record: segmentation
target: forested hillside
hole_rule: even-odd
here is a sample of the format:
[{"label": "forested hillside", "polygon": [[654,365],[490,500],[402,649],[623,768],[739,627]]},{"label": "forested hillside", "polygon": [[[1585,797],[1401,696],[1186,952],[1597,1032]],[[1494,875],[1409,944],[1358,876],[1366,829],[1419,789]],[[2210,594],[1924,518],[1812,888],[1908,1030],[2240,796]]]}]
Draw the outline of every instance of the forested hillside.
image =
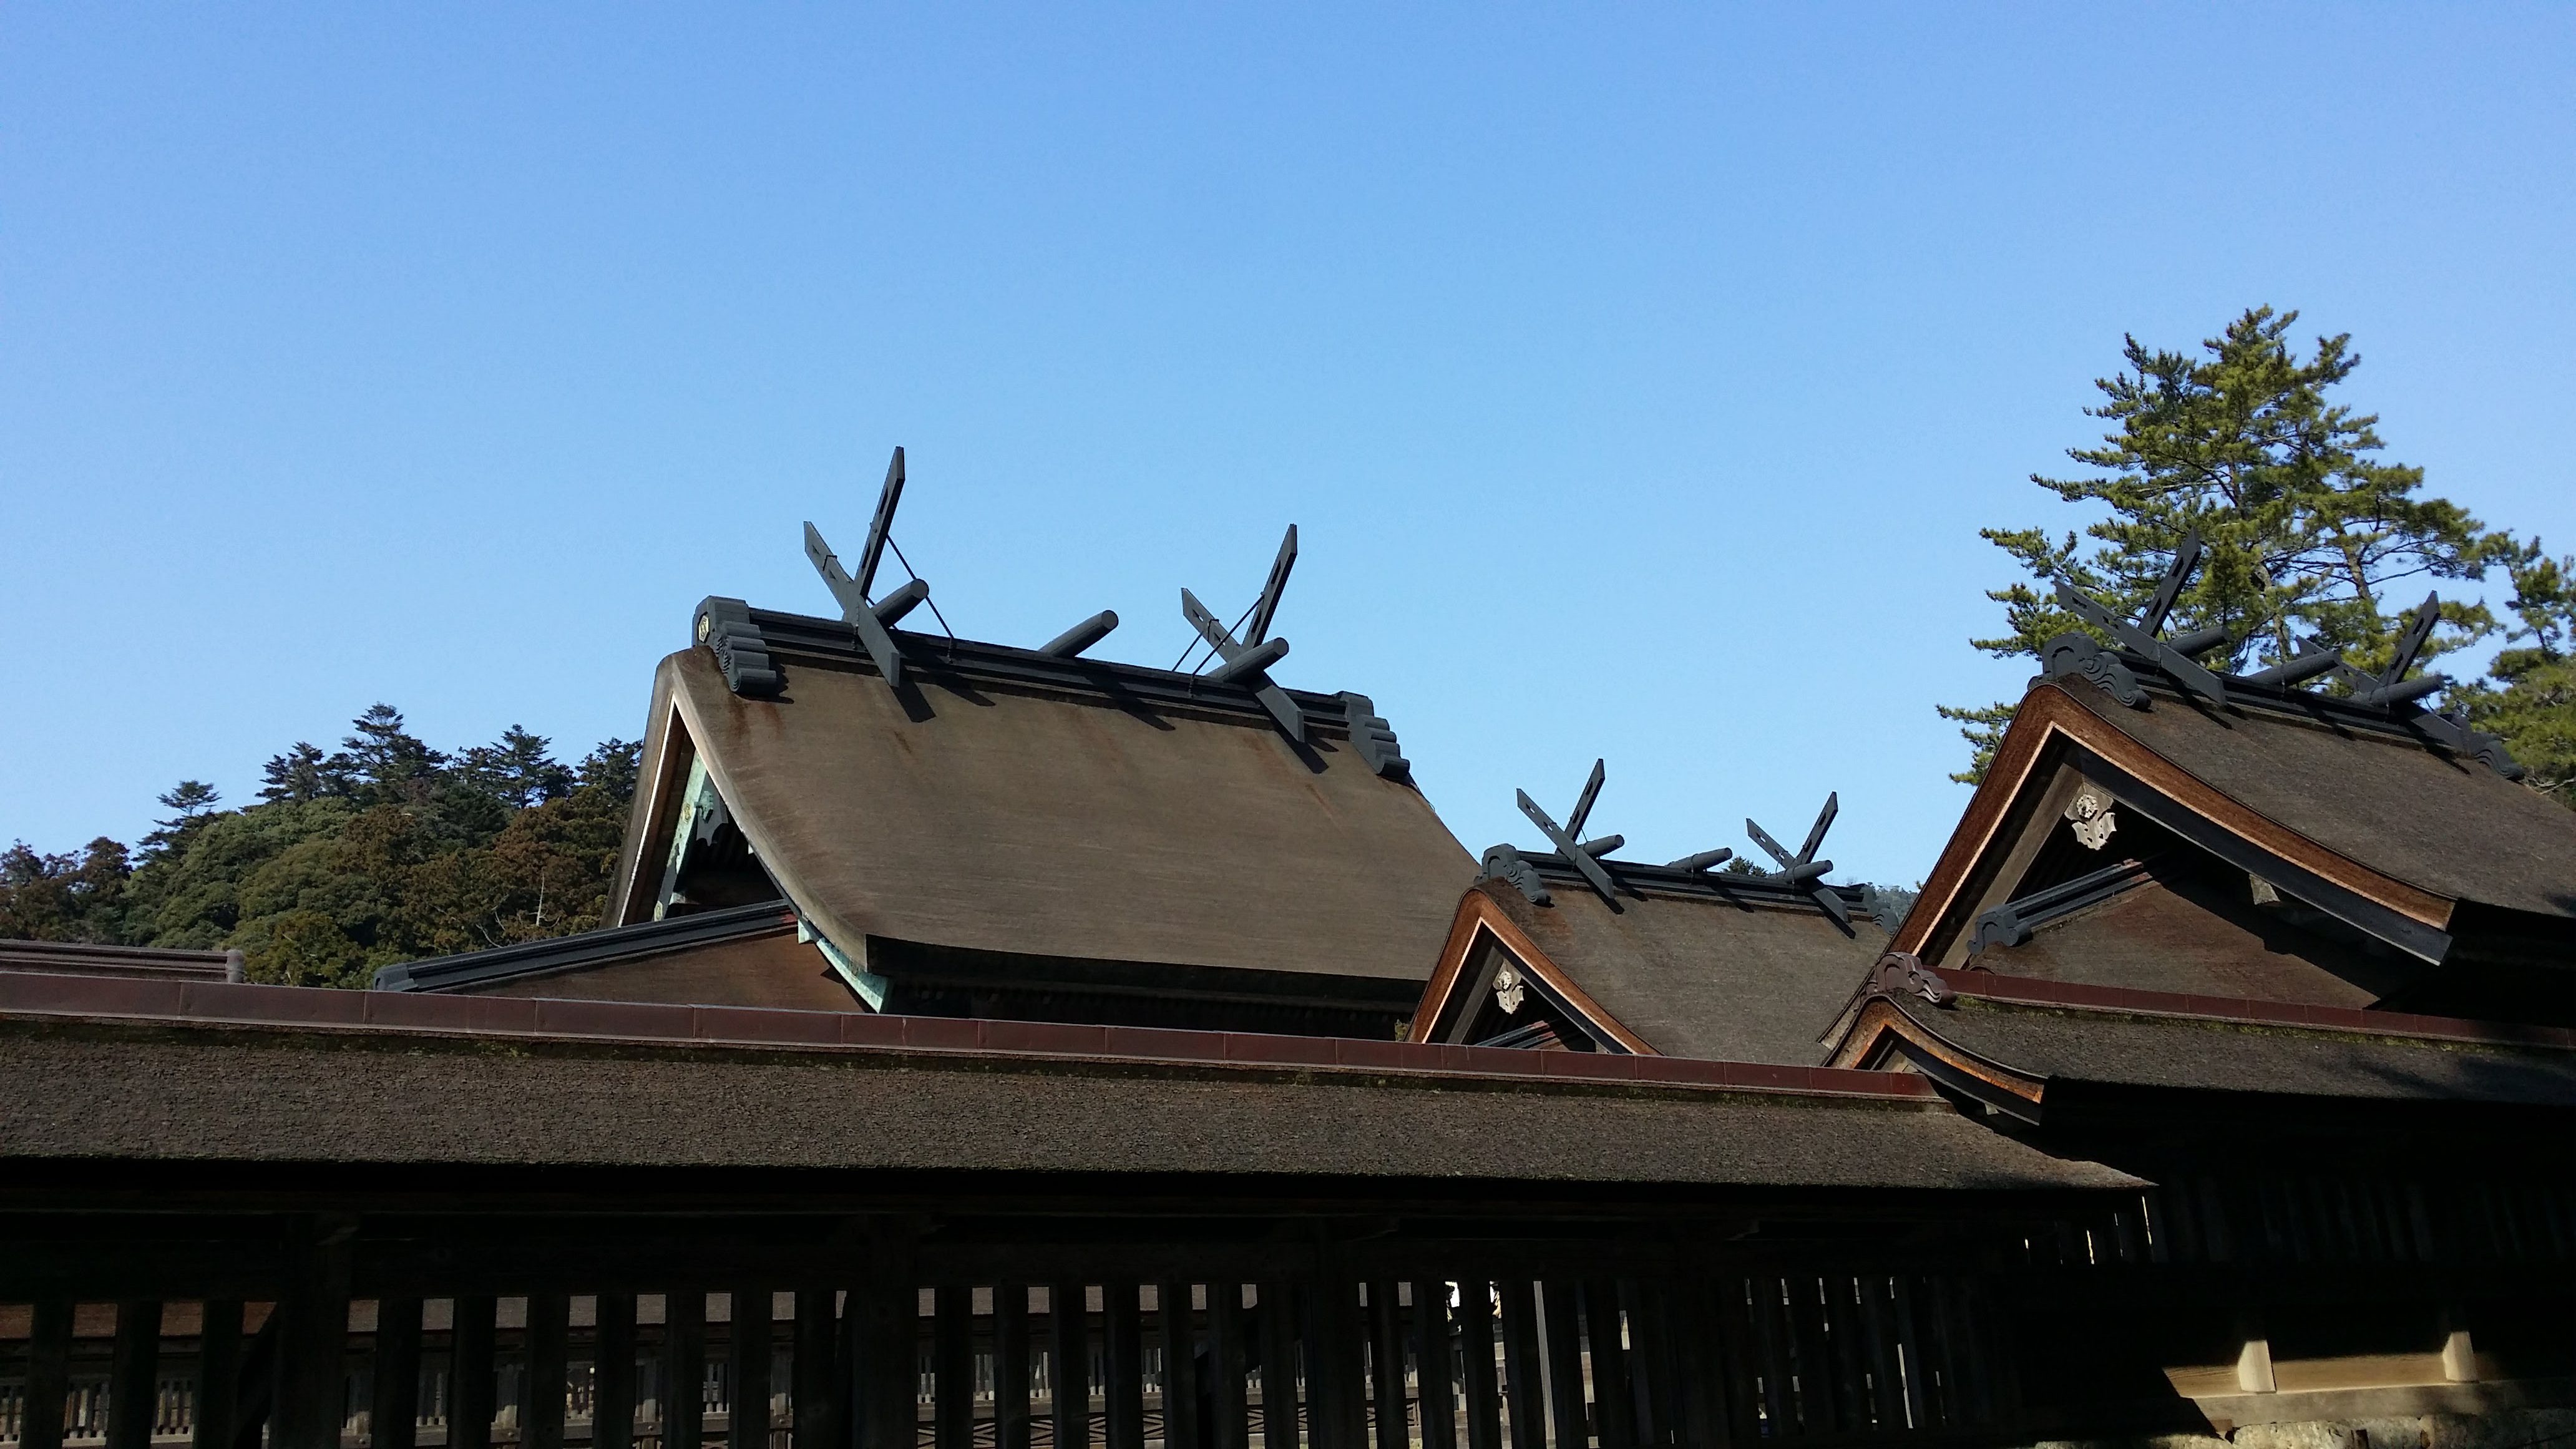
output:
[{"label": "forested hillside", "polygon": [[608,881],[634,792],[639,746],[609,739],[572,765],[555,760],[548,740],[514,726],[494,743],[443,754],[408,732],[401,712],[381,703],[360,716],[336,752],[301,742],[268,761],[260,802],[232,810],[203,782],[186,781],[159,799],[173,813],[133,848],[102,836],[77,853],[43,854],[20,842],[0,856],[0,937],[190,948],[241,948],[254,981],[362,987],[377,967],[394,962],[588,930],[600,924]]}]

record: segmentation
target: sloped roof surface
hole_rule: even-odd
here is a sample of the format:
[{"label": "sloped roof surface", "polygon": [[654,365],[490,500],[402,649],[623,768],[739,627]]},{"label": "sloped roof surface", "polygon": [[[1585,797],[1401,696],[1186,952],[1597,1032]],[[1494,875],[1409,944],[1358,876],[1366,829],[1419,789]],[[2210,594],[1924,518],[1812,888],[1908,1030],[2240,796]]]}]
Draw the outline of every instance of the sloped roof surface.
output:
[{"label": "sloped roof surface", "polygon": [[2105,900],[2041,925],[2020,945],[1995,945],[1968,958],[1976,965],[1999,974],[2081,984],[2334,1006],[2369,1006],[2382,994],[2360,983],[2382,974],[2355,951],[2279,920],[2265,920],[2255,908],[2229,909],[2198,881],[2147,880]]},{"label": "sloped roof surface", "polygon": [[2065,693],[2166,760],[2261,815],[2340,855],[2435,894],[2521,911],[2576,917],[2576,814],[2473,761],[2453,759],[2406,738],[2334,724],[2320,711],[2307,716],[2266,706],[2212,712],[2155,690],[2146,709],[2123,706],[2100,689],[2070,683]]},{"label": "sloped roof surface", "polygon": [[676,705],[742,831],[787,896],[839,942],[869,936],[1019,954],[1424,980],[1437,960],[1454,906],[1475,865],[1412,785],[1375,774],[1346,741],[1319,738],[1304,759],[1258,715],[1193,712],[1107,692],[1086,696],[912,670],[904,697],[862,667],[801,658],[791,663],[786,697],[770,702],[731,694],[710,652],[693,648],[665,659],[656,678],[656,728]]},{"label": "sloped roof surface", "polygon": [[[926,1172],[1275,1174],[1522,1182],[1984,1190],[2116,1187],[2133,1180],[2100,1165],[2051,1159],[1947,1111],[1918,1105],[1773,1100],[1711,1092],[1612,1092],[1311,1081],[1295,1074],[1221,1069],[1156,1076],[995,1061],[944,1067],[876,1058],[678,1049],[605,1053],[412,1038],[380,1043],[243,1031],[68,1035],[8,1026],[0,1043],[0,1158],[770,1168]],[[465,1103],[466,1110],[423,1111],[421,1103]]]},{"label": "sloped roof surface", "polygon": [[1589,888],[1551,884],[1552,905],[1536,906],[1511,885],[1491,880],[1480,886],[1586,994],[1663,1055],[1810,1066],[1823,1060],[1828,1050],[1819,1040],[1864,981],[1888,940],[1878,924],[1856,911],[1848,937],[1813,904],[1757,901],[1751,892],[1730,899],[1720,878],[1716,894],[1680,895],[1650,889],[1615,913]]},{"label": "sloped roof surface", "polygon": [[2397,1036],[2375,1036],[2201,1020],[2028,1007],[1963,996],[1948,1010],[1903,1000],[1901,1009],[1933,1033],[1979,1056],[2036,1077],[2103,1084],[2302,1096],[2448,1100],[2576,1106],[2576,1052],[2546,1048],[2491,1047]]}]

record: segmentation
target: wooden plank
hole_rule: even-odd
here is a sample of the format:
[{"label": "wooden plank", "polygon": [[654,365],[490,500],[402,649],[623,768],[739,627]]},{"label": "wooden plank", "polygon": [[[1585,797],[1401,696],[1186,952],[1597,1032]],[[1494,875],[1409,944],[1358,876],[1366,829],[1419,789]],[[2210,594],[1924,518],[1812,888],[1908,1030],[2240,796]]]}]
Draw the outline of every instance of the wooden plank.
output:
[{"label": "wooden plank", "polygon": [[1781,1274],[1766,1271],[1750,1280],[1748,1312],[1758,1353],[1764,1433],[1775,1439],[1794,1437],[1804,1430],[1791,1384],[1790,1357],[1784,1346],[1790,1328],[1784,1302],[1787,1286]]},{"label": "wooden plank", "polygon": [[1716,1336],[1716,1295],[1735,1280],[1722,1278],[1714,1284],[1698,1274],[1676,1279],[1664,1298],[1663,1325],[1669,1336],[1670,1401],[1675,1443],[1724,1449],[1732,1442],[1726,1390],[1728,1367]]},{"label": "wooden plank", "polygon": [[297,1253],[289,1288],[273,1311],[278,1323],[276,1399],[270,1418],[271,1449],[338,1449],[346,1406],[345,1366],[349,1309],[349,1254],[347,1240],[310,1242]]},{"label": "wooden plank", "polygon": [[1504,1342],[1505,1391],[1508,1396],[1512,1449],[1546,1449],[1545,1389],[1537,1308],[1532,1281],[1516,1275],[1502,1284],[1501,1305]]},{"label": "wooden plank", "polygon": [[994,1340],[996,1449],[1030,1449],[1032,1431],[1031,1406],[1031,1351],[1028,1286],[1020,1282],[1003,1282],[994,1288]]},{"label": "wooden plank", "polygon": [[1086,1285],[1060,1282],[1050,1285],[1049,1324],[1050,1376],[1055,1449],[1084,1449],[1090,1442],[1088,1320]]},{"label": "wooden plank", "polygon": [[1201,1412],[1204,1390],[1201,1379],[1192,1285],[1185,1281],[1165,1279],[1158,1286],[1158,1307],[1165,1368],[1162,1394],[1164,1442],[1168,1449],[1196,1449],[1202,1442]]},{"label": "wooden plank", "polygon": [[1868,1432],[1876,1422],[1869,1400],[1870,1387],[1865,1363],[1866,1337],[1861,1325],[1857,1277],[1837,1271],[1824,1277],[1825,1301],[1823,1319],[1834,1359],[1836,1422],[1848,1432]]},{"label": "wooden plank", "polygon": [[837,1290],[827,1283],[808,1280],[795,1289],[795,1324],[792,1345],[792,1442],[795,1449],[838,1449],[840,1417]]},{"label": "wooden plank", "polygon": [[1491,1283],[1482,1279],[1458,1281],[1457,1321],[1467,1449],[1503,1449],[1503,1394],[1496,1367],[1497,1331]]},{"label": "wooden plank", "polygon": [[773,1343],[772,1290],[765,1285],[739,1285],[732,1289],[728,1352],[731,1387],[728,1438],[729,1449],[768,1449]]},{"label": "wooden plank", "polygon": [[1299,1443],[1300,1401],[1297,1383],[1299,1360],[1292,1287],[1285,1279],[1272,1278],[1259,1285],[1260,1357],[1265,1449],[1282,1449]]},{"label": "wooden plank", "polygon": [[934,1388],[933,1423],[935,1449],[973,1449],[974,1408],[972,1287],[960,1284],[942,1284],[934,1292],[933,1355]]},{"label": "wooden plank", "polygon": [[1579,1285],[1592,1384],[1593,1414],[1603,1449],[1630,1449],[1637,1441],[1629,1356],[1623,1337],[1623,1317],[1614,1281],[1594,1277]]},{"label": "wooden plank", "polygon": [[1541,1284],[1539,1292],[1548,1393],[1548,1406],[1552,1421],[1551,1442],[1559,1446],[1583,1446],[1588,1442],[1592,1425],[1585,1390],[1578,1325],[1579,1290],[1571,1280],[1550,1277]]},{"label": "wooden plank", "polygon": [[1899,1433],[1907,1431],[1890,1319],[1889,1278],[1881,1272],[1859,1277],[1859,1328],[1863,1336],[1870,1383],[1866,1401],[1871,1424],[1881,1433]]},{"label": "wooden plank", "polygon": [[666,1293],[661,1414],[661,1449],[704,1449],[704,1382],[706,1367],[706,1294],[694,1287]]},{"label": "wooden plank", "polygon": [[[370,1449],[415,1449],[419,1416],[420,1350],[422,1339],[422,1302],[418,1297],[400,1296],[379,1299],[371,1370]],[[627,1449],[626,1445],[599,1445],[599,1449]]]},{"label": "wooden plank", "polygon": [[243,1305],[239,1299],[214,1299],[202,1303],[195,1424],[191,1449],[231,1449],[237,1428]]},{"label": "wooden plank", "polygon": [[1212,1422],[1208,1439],[1217,1449],[1248,1449],[1248,1411],[1246,1382],[1248,1325],[1243,1302],[1243,1284],[1230,1278],[1208,1283],[1209,1302],[1208,1325]]},{"label": "wooden plank", "polygon": [[536,1293],[527,1298],[527,1365],[520,1408],[521,1449],[564,1449],[569,1362],[569,1296],[561,1293]]},{"label": "wooden plank", "polygon": [[157,1408],[157,1373],[163,1306],[158,1299],[134,1299],[118,1303],[109,1388],[108,1416],[105,1437],[107,1449],[150,1449]]},{"label": "wooden plank", "polygon": [[1416,1372],[1416,1391],[1423,1449],[1457,1449],[1453,1351],[1448,1300],[1450,1290],[1447,1281],[1414,1279],[1411,1284],[1410,1326]]},{"label": "wooden plank", "polygon": [[1786,1278],[1785,1340],[1790,1356],[1789,1372],[1799,1423],[1808,1434],[1829,1434],[1841,1427],[1835,1404],[1835,1377],[1830,1336],[1825,1326],[1821,1277],[1813,1271],[1799,1271]]},{"label": "wooden plank", "polygon": [[1318,1449],[1367,1449],[1366,1355],[1369,1335],[1358,1279],[1328,1264],[1327,1268],[1308,1279],[1301,1296],[1307,1310],[1301,1318],[1305,1329],[1305,1362],[1309,1385],[1309,1436]]},{"label": "wooden plank", "polygon": [[1932,1428],[1935,1422],[1922,1336],[1913,1302],[1913,1281],[1908,1275],[1894,1275],[1889,1288],[1889,1326],[1900,1361],[1899,1389],[1902,1396],[1903,1421],[1912,1431],[1921,1432]]},{"label": "wooden plank", "polygon": [[1633,1441],[1646,1446],[1670,1441],[1678,1416],[1671,1401],[1673,1389],[1672,1336],[1665,1319],[1662,1286],[1623,1278],[1614,1285],[1629,1337],[1626,1360],[1630,1390],[1629,1405]]},{"label": "wooden plank", "polygon": [[1135,1280],[1112,1280],[1103,1285],[1104,1327],[1105,1412],[1108,1449],[1144,1449],[1142,1336],[1139,1298],[1140,1286]]},{"label": "wooden plank", "polygon": [[18,1449],[62,1449],[69,1384],[69,1363],[74,1305],[60,1298],[48,1298],[33,1304],[29,1363]]},{"label": "wooden plank", "polygon": [[491,1449],[496,1387],[495,1361],[497,1302],[491,1295],[471,1295],[453,1299],[448,1436],[448,1449]]},{"label": "wooden plank", "polygon": [[627,1292],[600,1292],[595,1299],[592,1356],[592,1414],[591,1443],[594,1449],[633,1449],[637,1374],[636,1294]]},{"label": "wooden plank", "polygon": [[1974,1424],[1973,1406],[1965,1391],[1962,1357],[1956,1340],[1949,1279],[1936,1276],[1928,1281],[1928,1299],[1924,1316],[1929,1318],[1932,1359],[1941,1391],[1943,1424],[1953,1428],[1966,1428]]},{"label": "wooden plank", "polygon": [[1411,1419],[1405,1380],[1405,1333],[1399,1291],[1394,1280],[1380,1278],[1367,1284],[1370,1343],[1370,1408],[1376,1449],[1410,1449]]}]

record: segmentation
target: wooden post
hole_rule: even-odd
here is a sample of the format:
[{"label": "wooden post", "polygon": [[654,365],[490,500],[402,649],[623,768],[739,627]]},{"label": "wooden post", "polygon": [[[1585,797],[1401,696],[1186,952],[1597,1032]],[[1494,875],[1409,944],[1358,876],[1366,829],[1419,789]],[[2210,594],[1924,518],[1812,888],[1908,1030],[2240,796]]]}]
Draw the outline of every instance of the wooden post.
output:
[{"label": "wooden post", "polygon": [[794,1449],[839,1449],[839,1396],[836,1383],[837,1335],[836,1289],[810,1280],[796,1289],[792,1381],[792,1432]]},{"label": "wooden post", "polygon": [[934,1443],[937,1449],[972,1449],[974,1415],[972,1289],[967,1285],[943,1284],[936,1289],[934,1303]]},{"label": "wooden post", "polygon": [[1308,1281],[1304,1295],[1310,1438],[1320,1449],[1366,1449],[1365,1357],[1368,1337],[1357,1278],[1339,1269],[1338,1254],[1328,1248],[1321,1255],[1321,1266]]},{"label": "wooden post", "polygon": [[1191,1283],[1166,1279],[1158,1285],[1158,1307],[1164,1347],[1163,1438],[1166,1449],[1198,1449],[1203,1434],[1200,1422],[1201,1391]]},{"label": "wooden post", "polygon": [[67,1400],[73,1305],[63,1299],[49,1298],[33,1304],[29,1367],[18,1449],[61,1449]]},{"label": "wooden post", "polygon": [[1504,1336],[1504,1363],[1513,1449],[1546,1449],[1545,1400],[1537,1311],[1532,1282],[1516,1275],[1502,1285],[1502,1321]]},{"label": "wooden post", "polygon": [[493,1296],[460,1296],[453,1300],[451,1368],[447,1443],[450,1449],[490,1449],[496,1385],[495,1352],[497,1304]]},{"label": "wooden post", "polygon": [[345,1364],[349,1301],[350,1225],[325,1220],[305,1226],[303,1240],[291,1246],[290,1284],[274,1309],[279,1321],[275,1403],[269,1423],[272,1449],[338,1449],[346,1406]]},{"label": "wooden post", "polygon": [[202,1304],[196,1420],[191,1449],[231,1449],[236,1432],[243,1309],[240,1299],[208,1300]]},{"label": "wooden post", "polygon": [[1629,1356],[1622,1341],[1622,1314],[1616,1287],[1610,1280],[1594,1278],[1580,1284],[1582,1310],[1588,1343],[1595,1418],[1601,1443],[1607,1448],[1625,1449],[1636,1441],[1633,1421]]},{"label": "wooden post", "polygon": [[1228,1275],[1225,1281],[1209,1282],[1209,1354],[1214,1422],[1210,1439],[1216,1449],[1248,1449],[1246,1330],[1241,1282]]},{"label": "wooden post", "polygon": [[1299,1441],[1298,1354],[1292,1291],[1286,1280],[1274,1278],[1259,1284],[1259,1314],[1261,1325],[1261,1377],[1264,1420],[1265,1449],[1296,1445]]},{"label": "wooden post", "polygon": [[1460,1281],[1457,1311],[1460,1327],[1459,1342],[1468,1449],[1503,1449],[1502,1390],[1496,1371],[1496,1331],[1491,1283],[1482,1279]]},{"label": "wooden post", "polygon": [[569,1299],[563,1293],[538,1293],[527,1298],[527,1368],[522,1397],[520,1427],[522,1449],[564,1449],[569,1356]]},{"label": "wooden post", "polygon": [[1049,1315],[1052,1401],[1055,1449],[1085,1449],[1089,1442],[1089,1370],[1086,1287],[1081,1282],[1058,1282],[1050,1287]]},{"label": "wooden post", "polygon": [[388,1297],[379,1299],[372,1368],[372,1399],[370,1411],[370,1449],[414,1449],[417,1431],[423,1305],[418,1297]]},{"label": "wooden post", "polygon": [[1003,1282],[994,1288],[994,1353],[996,1449],[1030,1449],[1032,1429],[1031,1408],[1031,1347],[1029,1317],[1029,1289],[1025,1283]]},{"label": "wooden post", "polygon": [[1105,1417],[1108,1449],[1144,1449],[1142,1358],[1139,1285],[1136,1281],[1114,1279],[1103,1284],[1104,1307]]},{"label": "wooden post", "polygon": [[2237,1381],[2240,1391],[2250,1393],[2270,1393],[2278,1391],[2267,1335],[2258,1310],[2248,1309],[2240,1314],[2238,1320],[2239,1353],[2237,1361]]},{"label": "wooden post", "polygon": [[853,1382],[853,1402],[860,1406],[859,1449],[915,1449],[918,1429],[917,1399],[920,1329],[913,1228],[902,1222],[880,1222],[871,1231],[870,1268],[865,1284],[854,1295],[854,1312],[859,1314],[860,1355]]},{"label": "wooden post", "polygon": [[1581,1446],[1588,1442],[1591,1424],[1585,1394],[1576,1314],[1577,1290],[1571,1279],[1546,1279],[1540,1286],[1541,1322],[1545,1338],[1544,1348],[1549,1410],[1554,1421],[1553,1443],[1563,1446]]},{"label": "wooden post", "polygon": [[693,1287],[665,1293],[664,1382],[661,1421],[662,1449],[704,1449],[704,1382],[706,1366],[706,1294],[702,1288]]},{"label": "wooden post", "polygon": [[1457,1449],[1451,1336],[1449,1326],[1449,1286],[1446,1281],[1416,1279],[1411,1282],[1412,1310],[1411,1319],[1422,1442],[1426,1449]]},{"label": "wooden post", "polygon": [[2440,1321],[2444,1332],[2441,1362],[2446,1381],[2456,1383],[2477,1382],[2478,1374],[2475,1351],[2469,1324],[2460,1305],[2445,1305]]},{"label": "wooden post", "polygon": [[106,1439],[107,1449],[150,1449],[157,1408],[157,1367],[163,1308],[160,1300],[128,1300],[118,1304],[110,1384]]},{"label": "wooden post", "polygon": [[737,1286],[730,1293],[731,1311],[728,1355],[732,1381],[728,1437],[730,1449],[767,1449],[771,1387],[772,1311],[771,1290],[764,1286]]},{"label": "wooden post", "polygon": [[593,1350],[593,1384],[591,1438],[592,1449],[633,1449],[636,1400],[637,1358],[636,1341],[636,1296],[632,1291],[599,1293],[595,1298]]},{"label": "wooden post", "polygon": [[1376,1449],[1410,1449],[1410,1415],[1404,1374],[1405,1338],[1400,1292],[1394,1280],[1378,1279],[1367,1284],[1371,1366],[1370,1383]]}]

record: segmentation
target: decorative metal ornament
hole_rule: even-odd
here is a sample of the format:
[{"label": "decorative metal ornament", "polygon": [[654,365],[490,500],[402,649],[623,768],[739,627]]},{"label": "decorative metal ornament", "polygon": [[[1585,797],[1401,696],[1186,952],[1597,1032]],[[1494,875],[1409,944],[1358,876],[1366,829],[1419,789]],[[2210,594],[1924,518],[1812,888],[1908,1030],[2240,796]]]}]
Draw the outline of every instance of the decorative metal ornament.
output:
[{"label": "decorative metal ornament", "polygon": [[1526,984],[1516,964],[1507,958],[1499,965],[1494,978],[1494,993],[1497,1003],[1506,1014],[1516,1014],[1523,1002]]},{"label": "decorative metal ornament", "polygon": [[2105,847],[2116,829],[2112,796],[2098,786],[2088,782],[2082,786],[2066,808],[2065,815],[2078,842],[2087,848],[2098,851]]}]

